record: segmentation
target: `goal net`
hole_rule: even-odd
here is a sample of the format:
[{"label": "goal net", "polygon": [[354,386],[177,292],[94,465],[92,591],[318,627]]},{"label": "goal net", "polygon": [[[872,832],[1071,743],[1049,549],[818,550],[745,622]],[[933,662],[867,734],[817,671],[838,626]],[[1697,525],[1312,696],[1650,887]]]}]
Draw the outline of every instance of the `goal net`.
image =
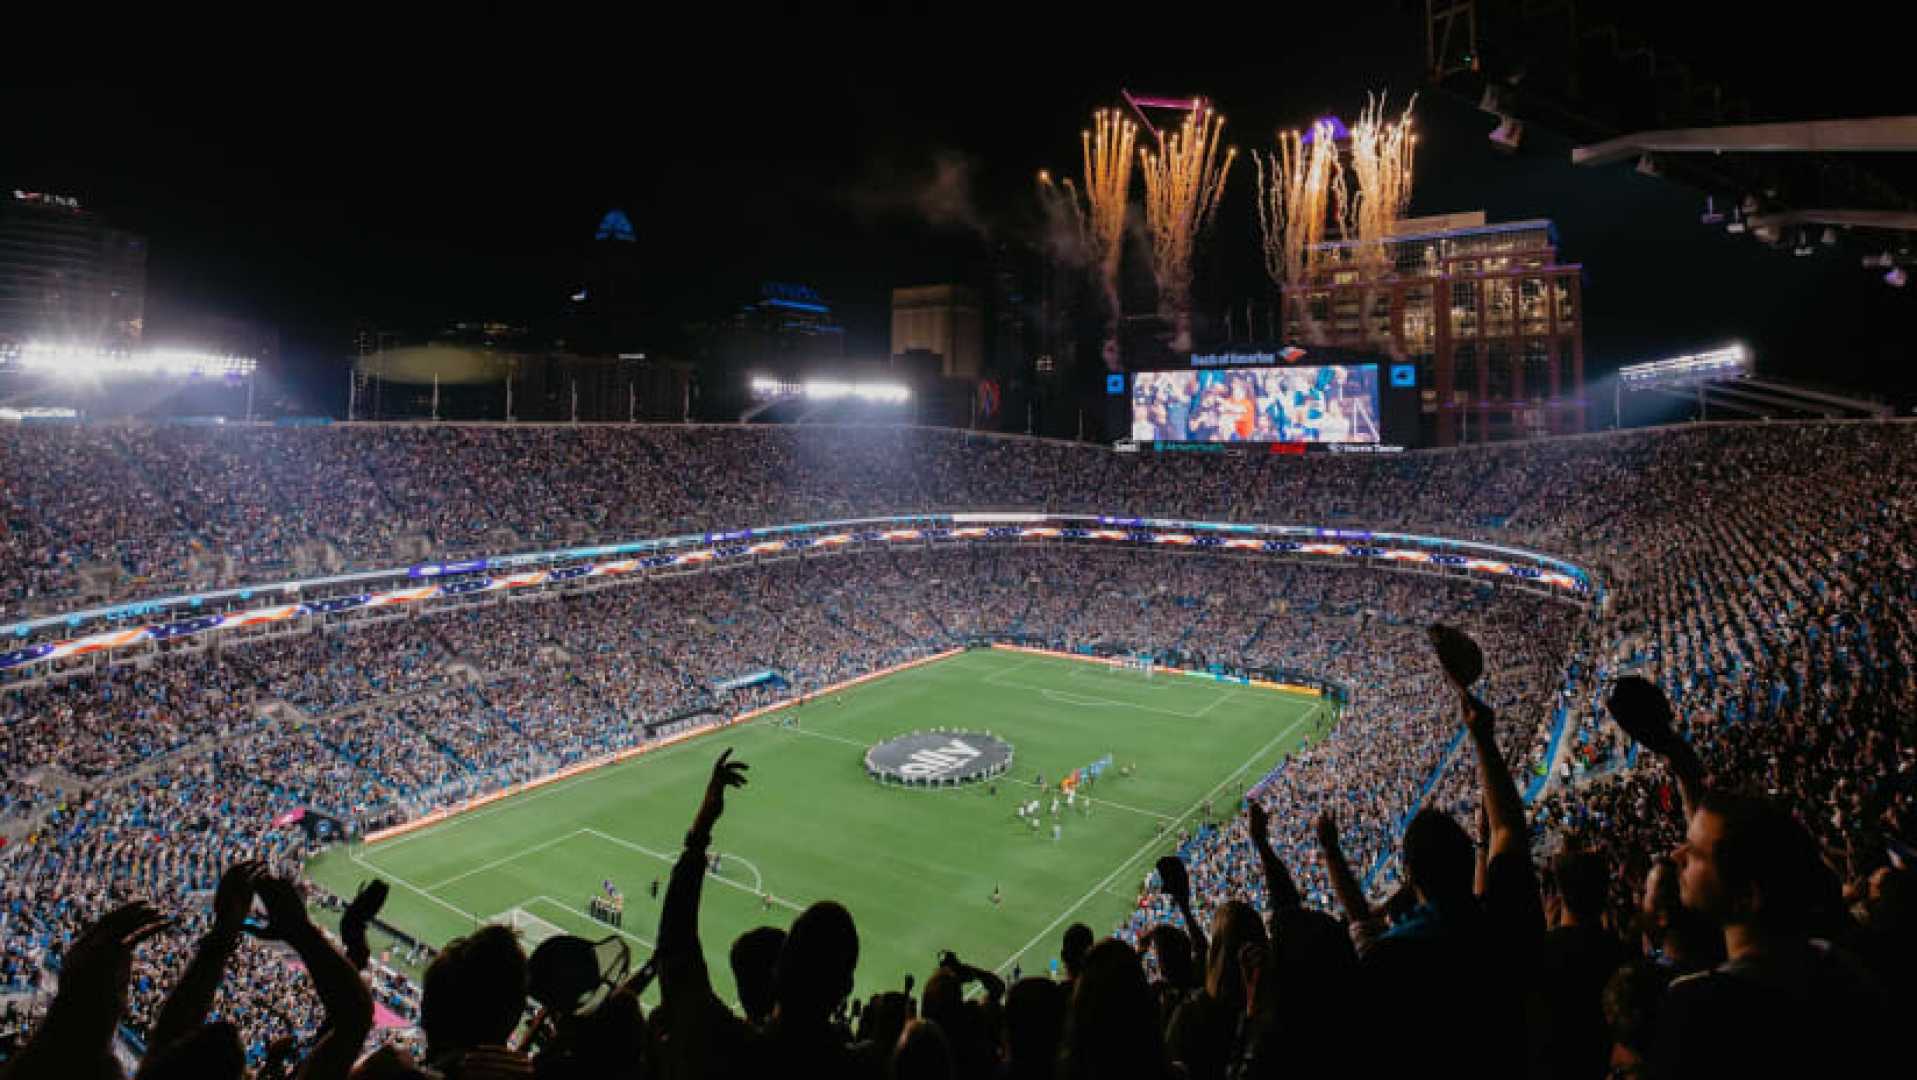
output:
[{"label": "goal net", "polygon": [[516,906],[488,921],[493,923],[506,925],[513,929],[527,945],[528,951],[550,938],[567,934],[563,928],[520,907]]},{"label": "goal net", "polygon": [[1113,670],[1141,673],[1148,678],[1152,675],[1154,663],[1151,657],[1139,655],[1121,657],[1118,664]]}]

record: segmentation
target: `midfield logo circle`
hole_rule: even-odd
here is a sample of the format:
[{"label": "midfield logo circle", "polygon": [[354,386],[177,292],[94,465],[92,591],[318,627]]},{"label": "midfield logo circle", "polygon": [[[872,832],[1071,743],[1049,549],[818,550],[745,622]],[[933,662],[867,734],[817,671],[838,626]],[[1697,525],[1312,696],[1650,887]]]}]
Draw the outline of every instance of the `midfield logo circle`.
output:
[{"label": "midfield logo circle", "polygon": [[909,733],[874,745],[865,754],[865,765],[868,775],[881,782],[924,787],[952,786],[990,779],[1008,771],[1013,761],[1013,748],[1008,742],[988,732],[935,730]]}]

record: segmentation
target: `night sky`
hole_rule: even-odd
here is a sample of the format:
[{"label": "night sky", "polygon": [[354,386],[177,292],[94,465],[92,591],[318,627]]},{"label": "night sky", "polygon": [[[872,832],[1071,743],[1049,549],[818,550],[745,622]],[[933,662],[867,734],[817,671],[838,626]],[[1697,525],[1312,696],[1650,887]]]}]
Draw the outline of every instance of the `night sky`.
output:
[{"label": "night sky", "polygon": [[[887,19],[753,35],[630,26],[598,35],[588,26],[519,37],[502,23],[402,44],[345,36],[331,52],[237,60],[233,79],[142,77],[114,85],[54,83],[6,88],[0,181],[75,195],[113,221],[150,237],[148,331],[209,311],[277,325],[291,378],[339,370],[353,320],[421,331],[455,318],[537,319],[572,288],[574,254],[609,206],[631,216],[663,307],[692,319],[724,310],[763,280],[810,282],[838,307],[858,357],[887,352],[891,287],[973,276],[989,243],[1030,229],[1036,169],[1077,173],[1079,128],[1118,92],[1209,95],[1229,119],[1228,137],[1243,148],[1270,146],[1272,131],[1332,110],[1350,117],[1368,90],[1420,91],[1423,4],[1384,4],[1366,16],[1320,14],[1264,25],[1227,20],[1187,31],[1113,19],[1106,33],[1028,26],[1023,16],[966,14],[966,21]],[[1465,101],[1428,90],[1420,100],[1415,214],[1485,209],[1494,221],[1546,216],[1559,222],[1563,258],[1586,266],[1587,356],[1594,372],[1736,337],[1751,342],[1769,371],[1894,390],[1908,386],[1910,290],[1891,290],[1857,264],[1872,249],[1855,241],[1805,260],[1699,225],[1703,194],[1630,170],[1572,168],[1568,143],[1532,126],[1518,156],[1499,155],[1484,138],[1496,121]],[[1875,115],[1909,104],[1883,99],[1890,48],[1834,58],[1782,37],[1665,26],[1659,31],[1782,115]],[[1249,167],[1235,173],[1199,275],[1200,304],[1262,298]]]}]

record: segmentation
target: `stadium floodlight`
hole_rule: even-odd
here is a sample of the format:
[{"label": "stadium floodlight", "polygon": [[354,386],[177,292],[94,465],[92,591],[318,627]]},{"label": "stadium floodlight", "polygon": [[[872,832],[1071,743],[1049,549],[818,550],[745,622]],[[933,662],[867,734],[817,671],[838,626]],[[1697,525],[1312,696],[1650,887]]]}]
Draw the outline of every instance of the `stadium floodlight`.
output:
[{"label": "stadium floodlight", "polygon": [[849,397],[864,401],[891,404],[902,403],[910,398],[909,388],[899,384],[842,382],[834,380],[809,380],[803,384],[804,396],[811,399],[832,400]]},{"label": "stadium floodlight", "polygon": [[1751,368],[1750,351],[1740,343],[1696,354],[1689,354],[1668,359],[1623,366],[1617,374],[1623,386],[1633,389],[1692,382],[1700,380],[1741,377],[1748,374]]},{"label": "stadium floodlight", "polygon": [[153,376],[174,378],[236,376],[252,376],[258,363],[250,358],[176,350],[153,350],[133,352],[83,345],[30,342],[0,353],[0,366],[76,379],[87,378],[99,379],[134,376]]},{"label": "stadium floodlight", "polygon": [[748,381],[752,395],[761,399],[801,397],[821,401],[852,399],[875,403],[898,404],[911,398],[910,389],[902,384],[863,382],[829,379],[810,379],[802,381],[791,381],[765,376],[755,376]]}]

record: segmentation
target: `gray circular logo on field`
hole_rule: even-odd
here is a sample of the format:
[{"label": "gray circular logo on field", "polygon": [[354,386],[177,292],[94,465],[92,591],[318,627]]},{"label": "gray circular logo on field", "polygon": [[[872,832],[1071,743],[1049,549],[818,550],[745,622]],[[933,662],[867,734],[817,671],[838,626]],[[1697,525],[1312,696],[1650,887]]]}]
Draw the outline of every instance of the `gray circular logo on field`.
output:
[{"label": "gray circular logo on field", "polygon": [[1008,771],[1013,761],[1013,748],[1007,741],[989,733],[962,731],[923,731],[900,736],[874,745],[864,755],[867,774],[882,782],[925,787],[950,786],[990,779]]}]

